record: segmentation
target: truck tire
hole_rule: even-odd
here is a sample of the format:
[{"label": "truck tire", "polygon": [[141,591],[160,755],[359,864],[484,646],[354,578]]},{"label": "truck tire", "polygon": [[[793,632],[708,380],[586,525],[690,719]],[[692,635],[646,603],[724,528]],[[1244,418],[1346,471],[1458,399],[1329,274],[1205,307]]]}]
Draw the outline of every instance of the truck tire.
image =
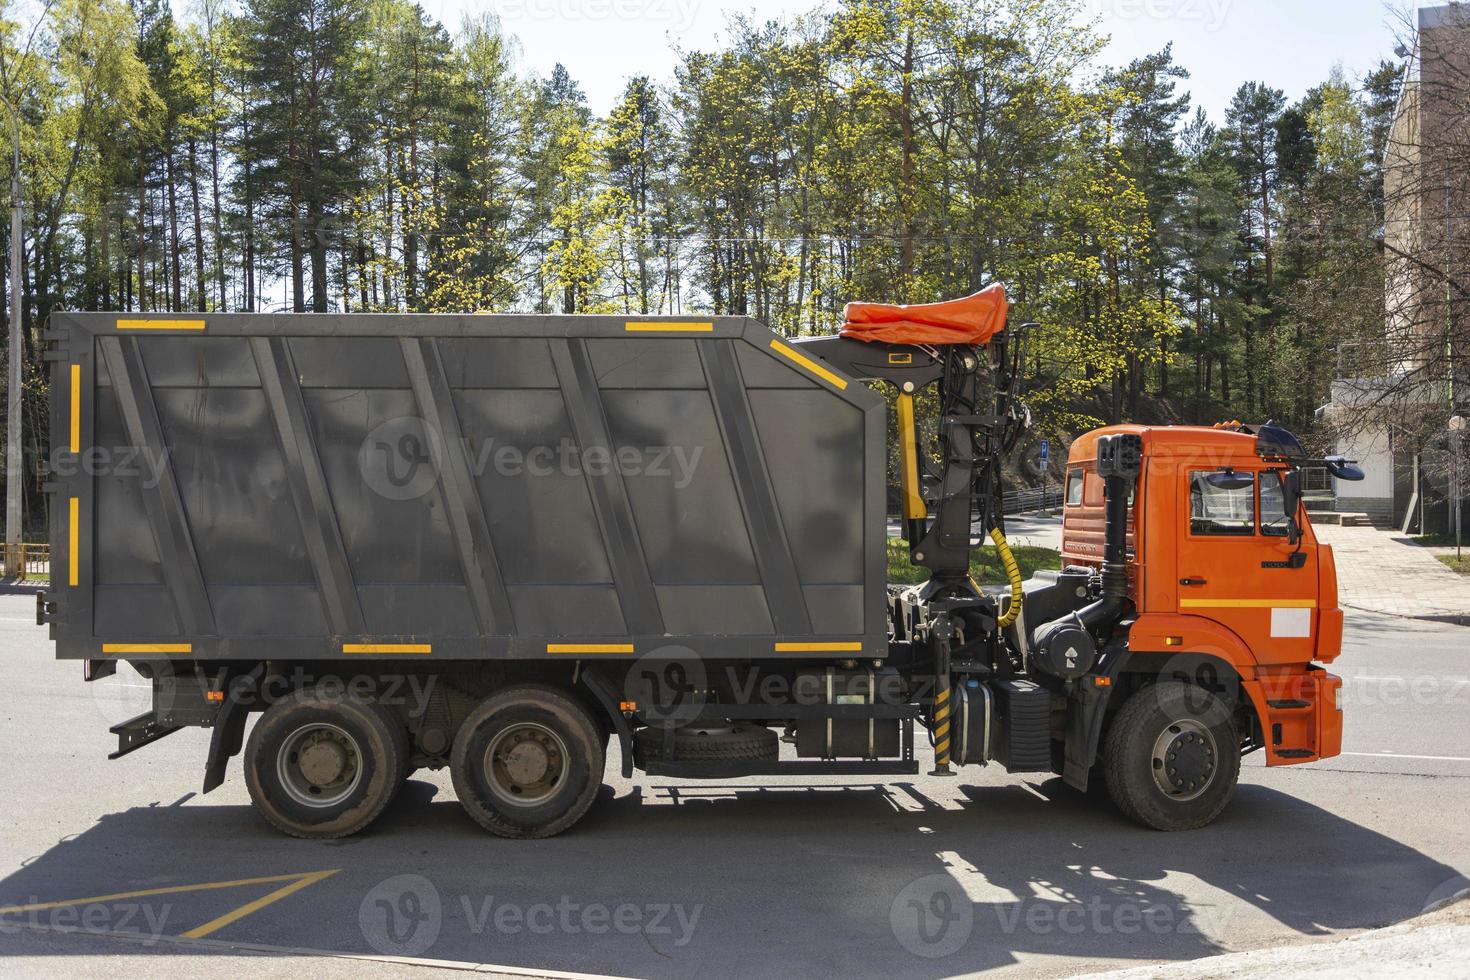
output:
[{"label": "truck tire", "polygon": [[400,786],[418,769],[411,763],[412,741],[407,726],[397,712],[377,702],[372,702],[371,707],[379,712],[397,744],[401,761],[395,794]]},{"label": "truck tire", "polygon": [[515,685],[489,697],[472,711],[456,735],[451,752],[451,775],[461,805],[478,824],[495,834],[510,838],[542,838],[556,835],[578,822],[590,807],[600,787],[605,761],[602,733],[584,707],[566,693],[545,685]]},{"label": "truck tire", "polygon": [[1173,680],[1147,686],[1132,694],[1113,720],[1104,746],[1104,773],[1109,794],[1120,810],[1132,820],[1157,830],[1175,831],[1201,828],[1214,820],[1230,800],[1238,780],[1240,764],[1239,741],[1227,706],[1211,693],[1195,685]]},{"label": "truck tire", "polygon": [[[738,761],[749,760],[766,761],[778,759],[779,753],[779,739],[775,732],[764,726],[738,722],[731,731],[710,734],[676,729],[672,761]],[[649,726],[638,729],[634,735],[638,760],[663,760],[663,746],[664,728]]]},{"label": "truck tire", "polygon": [[345,694],[326,695],[311,689],[293,693],[268,707],[253,729],[246,748],[244,764],[247,786],[255,807],[268,822],[286,834],[300,838],[329,839],[345,837],[363,830],[381,814],[399,788],[404,762],[402,743],[387,720],[388,712],[380,706]]}]

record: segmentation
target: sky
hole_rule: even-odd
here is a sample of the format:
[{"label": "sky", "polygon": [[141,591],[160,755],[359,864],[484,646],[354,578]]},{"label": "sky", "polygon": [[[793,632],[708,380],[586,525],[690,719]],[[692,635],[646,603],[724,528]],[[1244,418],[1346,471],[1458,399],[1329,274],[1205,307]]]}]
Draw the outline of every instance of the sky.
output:
[{"label": "sky", "polygon": [[[1325,79],[1334,65],[1341,63],[1350,80],[1359,79],[1383,57],[1393,57],[1396,33],[1402,32],[1402,8],[1415,6],[1411,0],[1267,0],[1082,0],[1086,16],[1096,18],[1101,32],[1111,37],[1104,61],[1120,65],[1173,42],[1175,59],[1192,73],[1188,88],[1216,122],[1241,82],[1254,79],[1282,89],[1294,100]],[[660,83],[671,81],[679,50],[708,50],[718,45],[731,14],[748,13],[759,21],[788,19],[819,6],[823,0],[422,0],[426,10],[454,32],[465,14],[496,13],[506,31],[520,40],[522,71],[545,76],[558,61],[567,65],[598,114],[612,107],[630,75],[647,73]]]}]

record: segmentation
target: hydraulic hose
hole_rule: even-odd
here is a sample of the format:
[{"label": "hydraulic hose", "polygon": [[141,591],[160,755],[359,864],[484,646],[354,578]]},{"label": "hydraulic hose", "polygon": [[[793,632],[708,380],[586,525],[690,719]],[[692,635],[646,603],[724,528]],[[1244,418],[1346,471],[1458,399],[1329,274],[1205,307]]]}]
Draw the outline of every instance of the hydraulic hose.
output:
[{"label": "hydraulic hose", "polygon": [[999,528],[990,530],[990,535],[1005,569],[1011,589],[1010,602],[1005,613],[997,621],[997,625],[1002,628],[1011,626],[1020,616],[1023,596],[1022,576],[1018,565],[1004,535]]}]

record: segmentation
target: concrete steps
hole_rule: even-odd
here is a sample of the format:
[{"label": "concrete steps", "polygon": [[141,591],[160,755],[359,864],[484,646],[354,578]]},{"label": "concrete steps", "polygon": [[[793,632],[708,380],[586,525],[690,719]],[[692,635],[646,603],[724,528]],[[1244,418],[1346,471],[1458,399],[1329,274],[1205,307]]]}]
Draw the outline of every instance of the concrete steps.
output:
[{"label": "concrete steps", "polygon": [[1308,514],[1309,518],[1314,525],[1335,525],[1347,527],[1374,526],[1374,523],[1369,515],[1360,513],[1348,513],[1333,511],[1314,511],[1309,509]]}]

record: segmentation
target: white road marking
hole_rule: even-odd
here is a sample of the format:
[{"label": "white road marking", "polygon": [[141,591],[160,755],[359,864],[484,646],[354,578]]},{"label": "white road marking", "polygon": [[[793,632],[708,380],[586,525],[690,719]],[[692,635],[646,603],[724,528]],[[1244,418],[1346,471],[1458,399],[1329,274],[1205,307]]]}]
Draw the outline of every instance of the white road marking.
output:
[{"label": "white road marking", "polygon": [[1341,752],[1340,755],[1345,756],[1372,758],[1399,759],[1466,762],[1470,762],[1470,757],[1438,756],[1428,755],[1401,754],[1384,752],[1378,753],[1348,752]]}]

